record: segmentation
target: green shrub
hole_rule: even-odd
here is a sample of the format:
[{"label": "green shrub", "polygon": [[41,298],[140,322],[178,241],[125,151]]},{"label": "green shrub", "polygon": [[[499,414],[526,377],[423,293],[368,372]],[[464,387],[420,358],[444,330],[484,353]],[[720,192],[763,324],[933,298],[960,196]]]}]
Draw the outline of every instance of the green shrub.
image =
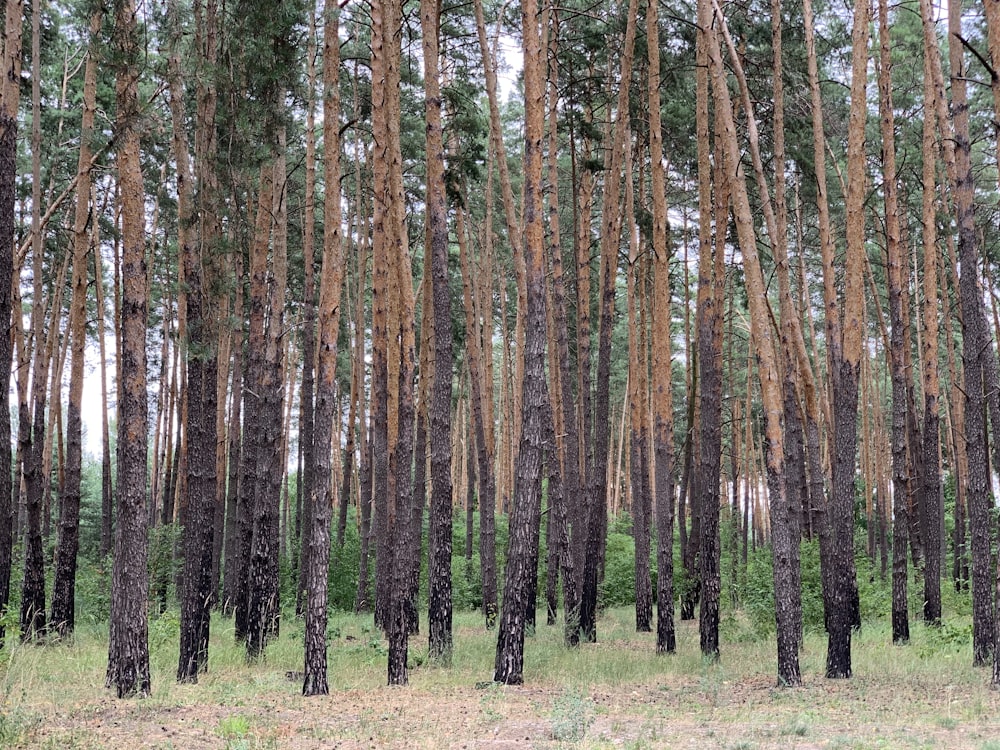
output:
[{"label": "green shrub", "polygon": [[631,536],[617,532],[610,532],[607,538],[604,576],[599,587],[598,606],[605,609],[635,604],[635,547],[634,540]]}]

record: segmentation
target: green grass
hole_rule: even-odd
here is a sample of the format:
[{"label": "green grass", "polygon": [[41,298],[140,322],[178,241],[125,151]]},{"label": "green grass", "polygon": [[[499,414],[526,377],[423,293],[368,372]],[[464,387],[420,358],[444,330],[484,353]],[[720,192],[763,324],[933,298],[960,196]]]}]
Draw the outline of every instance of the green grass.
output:
[{"label": "green grass", "polygon": [[[599,642],[571,650],[563,647],[561,627],[540,626],[526,641],[524,687],[511,688],[491,683],[496,633],[485,633],[478,613],[456,613],[453,665],[445,668],[427,661],[426,634],[411,638],[410,687],[403,689],[386,688],[386,645],[367,617],[332,614],[328,657],[331,698],[302,699],[300,681],[287,675],[301,671],[303,623],[287,617],[262,661],[248,665],[228,619],[213,619],[209,669],[194,686],[174,682],[178,650],[175,618],[168,616],[151,622],[152,696],[118,702],[104,687],[108,628],[85,624],[70,642],[26,647],[11,639],[0,655],[0,747],[119,747],[126,732],[156,739],[149,747],[186,747],[197,737],[209,736],[228,750],[312,747],[335,739],[365,745],[417,748],[450,746],[456,740],[509,737],[536,747],[670,747],[684,743],[701,747],[999,748],[1000,694],[988,688],[989,671],[973,669],[962,617],[938,630],[913,623],[911,644],[893,647],[886,623],[869,623],[854,640],[852,680],[824,680],[825,637],[809,632],[801,654],[803,689],[777,687],[774,638],[723,639],[719,662],[702,660],[695,623],[678,623],[676,655],[654,655],[655,635],[635,632],[632,608],[605,611],[598,625]],[[731,615],[730,632],[745,632],[740,612]]]}]

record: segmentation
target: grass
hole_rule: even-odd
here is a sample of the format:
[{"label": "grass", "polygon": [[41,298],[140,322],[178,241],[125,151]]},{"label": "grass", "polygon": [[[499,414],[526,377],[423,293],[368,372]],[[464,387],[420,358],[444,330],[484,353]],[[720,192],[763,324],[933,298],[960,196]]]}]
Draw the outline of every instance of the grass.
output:
[{"label": "grass", "polygon": [[1000,748],[1000,696],[988,687],[989,673],[971,668],[971,648],[960,636],[964,624],[957,620],[946,634],[914,624],[910,645],[893,647],[887,625],[872,623],[854,637],[854,679],[841,681],[824,680],[825,638],[807,633],[801,657],[804,688],[791,690],[777,687],[774,639],[723,641],[720,662],[702,660],[695,623],[678,623],[676,655],[655,656],[653,634],[635,634],[632,609],[606,611],[599,623],[599,642],[568,651],[561,643],[561,629],[542,626],[526,641],[525,686],[514,688],[491,684],[496,633],[485,633],[479,615],[458,612],[455,619],[455,648],[450,669],[426,661],[426,635],[412,637],[410,686],[403,689],[385,687],[385,644],[366,618],[336,613],[330,622],[329,698],[302,699],[300,682],[287,676],[301,670],[303,624],[288,617],[262,662],[248,666],[228,620],[213,619],[209,669],[194,686],[174,682],[177,657],[176,619],[168,617],[150,623],[153,693],[149,698],[117,701],[105,687],[107,627],[86,626],[68,643],[26,647],[11,641],[0,654],[0,748],[205,747],[245,750],[320,748],[339,741],[345,747],[436,748],[508,741],[527,747],[636,748],[685,747],[726,748]]}]

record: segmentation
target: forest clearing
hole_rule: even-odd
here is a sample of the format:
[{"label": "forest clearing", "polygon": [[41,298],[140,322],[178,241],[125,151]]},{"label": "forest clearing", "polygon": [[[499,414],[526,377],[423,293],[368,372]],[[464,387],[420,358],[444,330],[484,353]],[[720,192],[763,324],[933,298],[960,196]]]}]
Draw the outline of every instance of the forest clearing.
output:
[{"label": "forest clearing", "polygon": [[[392,748],[529,750],[535,748],[762,750],[773,748],[996,750],[1000,745],[1000,693],[985,686],[982,672],[971,667],[970,643],[956,645],[917,627],[909,647],[893,647],[885,622],[867,625],[855,639],[856,677],[848,682],[822,678],[823,641],[814,633],[806,638],[802,656],[804,685],[795,691],[775,687],[773,637],[724,644],[726,657],[719,663],[702,660],[694,622],[680,623],[677,654],[654,656],[654,637],[635,633],[630,610],[616,608],[601,616],[602,640],[574,651],[563,648],[558,628],[543,626],[527,642],[524,687],[502,686],[489,680],[496,640],[468,613],[457,618],[454,663],[447,670],[425,662],[411,669],[408,689],[384,686],[384,641],[371,631],[369,619],[345,614],[331,618],[330,697],[303,700],[299,682],[286,674],[300,670],[302,623],[291,623],[270,649],[266,661],[248,667],[227,622],[213,624],[213,665],[196,685],[179,685],[170,679],[177,647],[153,629],[152,665],[155,690],[147,700],[116,701],[102,690],[107,632],[84,628],[73,643],[46,648],[22,646],[7,660],[0,748],[88,749],[277,750]],[[426,658],[425,642],[413,655]],[[740,631],[730,622],[726,635]]]}]

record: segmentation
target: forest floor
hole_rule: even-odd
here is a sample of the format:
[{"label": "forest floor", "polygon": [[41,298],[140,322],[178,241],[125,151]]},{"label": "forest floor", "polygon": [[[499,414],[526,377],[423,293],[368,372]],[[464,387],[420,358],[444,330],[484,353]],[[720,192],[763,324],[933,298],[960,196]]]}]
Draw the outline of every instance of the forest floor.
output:
[{"label": "forest floor", "polygon": [[177,659],[176,618],[168,616],[150,623],[153,695],[145,699],[117,700],[104,687],[106,628],[82,628],[73,643],[47,646],[7,646],[0,662],[0,748],[153,748],[247,750],[335,748],[462,748],[488,750],[542,748],[717,748],[744,750],[772,748],[924,748],[1000,750],[1000,693],[989,689],[990,671],[972,668],[966,629],[960,619],[932,632],[916,622],[909,646],[890,646],[887,630],[876,623],[854,638],[854,678],[840,681],[824,680],[825,638],[809,634],[802,654],[803,688],[778,689],[773,638],[754,639],[746,626],[731,618],[724,624],[721,662],[705,662],[698,652],[697,623],[679,623],[677,655],[655,657],[653,633],[635,634],[632,610],[607,611],[598,625],[599,642],[572,651],[562,648],[560,630],[542,625],[526,644],[525,685],[507,688],[490,682],[495,640],[470,613],[457,617],[454,659],[450,669],[426,664],[426,636],[412,638],[410,684],[404,688],[385,687],[385,647],[366,618],[338,615],[330,623],[330,696],[305,699],[300,694],[302,623],[286,621],[265,662],[248,667],[233,640],[231,621],[213,620],[210,669],[196,685],[177,685],[173,679]]}]

